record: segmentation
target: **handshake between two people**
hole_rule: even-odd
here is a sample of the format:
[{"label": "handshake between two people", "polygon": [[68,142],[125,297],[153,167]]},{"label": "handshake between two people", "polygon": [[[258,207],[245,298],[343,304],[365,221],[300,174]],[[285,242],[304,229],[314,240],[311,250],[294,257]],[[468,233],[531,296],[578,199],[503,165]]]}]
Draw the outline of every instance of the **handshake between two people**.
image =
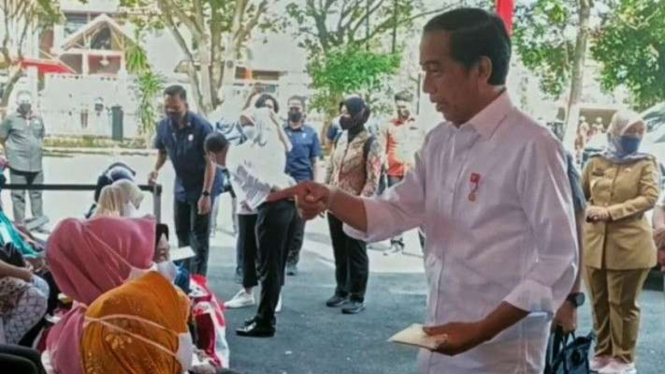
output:
[{"label": "handshake between two people", "polygon": [[274,202],[287,199],[294,199],[300,215],[306,220],[310,220],[322,215],[331,207],[332,196],[336,193],[325,185],[309,181],[305,181],[293,186],[272,192],[267,199],[268,202]]}]

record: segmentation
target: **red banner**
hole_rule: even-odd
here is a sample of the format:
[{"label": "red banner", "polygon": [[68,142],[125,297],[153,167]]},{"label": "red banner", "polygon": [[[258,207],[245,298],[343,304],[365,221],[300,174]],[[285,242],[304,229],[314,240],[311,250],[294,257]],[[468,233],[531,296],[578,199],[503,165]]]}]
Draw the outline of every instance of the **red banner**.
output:
[{"label": "red banner", "polygon": [[512,33],[513,20],[514,6],[514,0],[496,0],[496,6],[497,12],[504,22],[506,26],[509,33]]}]

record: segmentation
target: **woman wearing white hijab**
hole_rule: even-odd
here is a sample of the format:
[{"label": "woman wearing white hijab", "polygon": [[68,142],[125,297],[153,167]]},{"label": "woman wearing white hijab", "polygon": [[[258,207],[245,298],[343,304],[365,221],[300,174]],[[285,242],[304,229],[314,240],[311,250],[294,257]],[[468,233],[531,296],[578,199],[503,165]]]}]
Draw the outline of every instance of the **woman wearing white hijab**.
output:
[{"label": "woman wearing white hijab", "polygon": [[128,180],[119,180],[110,185],[103,188],[95,211],[92,217],[105,216],[134,217],[138,217],[138,209],[139,209],[144,197],[141,191],[136,184]]}]

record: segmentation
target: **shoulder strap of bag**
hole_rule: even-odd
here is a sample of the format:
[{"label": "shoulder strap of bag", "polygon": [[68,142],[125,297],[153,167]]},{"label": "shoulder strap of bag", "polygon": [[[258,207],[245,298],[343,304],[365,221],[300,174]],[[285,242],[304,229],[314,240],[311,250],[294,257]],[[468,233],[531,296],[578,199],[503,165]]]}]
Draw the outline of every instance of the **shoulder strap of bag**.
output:
[{"label": "shoulder strap of bag", "polygon": [[366,164],[371,147],[375,139],[374,135],[370,135],[370,136],[365,142],[363,145],[363,158],[364,164]]}]

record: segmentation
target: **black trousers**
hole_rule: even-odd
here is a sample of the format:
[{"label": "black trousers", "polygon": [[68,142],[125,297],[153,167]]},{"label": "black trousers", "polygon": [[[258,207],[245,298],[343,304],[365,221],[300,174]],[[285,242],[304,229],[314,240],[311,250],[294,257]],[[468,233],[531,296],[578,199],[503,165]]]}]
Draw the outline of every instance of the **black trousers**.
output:
[{"label": "black trousers", "polygon": [[[256,316],[259,323],[270,324],[275,324],[275,310],[285,278],[285,268],[289,245],[293,238],[294,230],[294,217],[297,213],[294,202],[286,200],[269,203],[265,203],[259,207],[257,212],[256,235],[258,245],[257,258],[258,262],[257,271],[261,287],[260,299]],[[246,269],[251,264],[246,251],[245,256]]]},{"label": "black trousers", "polygon": [[242,285],[246,288],[251,288],[258,285],[257,266],[258,240],[257,242],[256,230],[257,214],[240,214],[238,217],[238,230],[236,248],[237,261],[242,268]]},{"label": "black trousers", "polygon": [[196,256],[183,261],[183,266],[192,274],[197,274],[205,276],[207,272],[209,249],[210,224],[211,214],[199,215],[198,210],[197,202],[178,201],[176,198],[174,205],[174,216],[176,232],[179,247],[191,246]]},{"label": "black trousers", "polygon": [[287,261],[287,265],[296,265],[299,261],[300,257],[300,253],[303,245],[306,222],[299,214],[296,214],[294,220],[294,232],[293,239],[290,244],[288,252]]},{"label": "black trousers", "polygon": [[343,223],[336,217],[328,212],[328,220],[334,253],[335,263],[335,271],[337,287],[335,292],[337,296],[348,297],[353,301],[358,301],[363,302],[368,280],[369,272],[369,260],[365,242],[349,237],[343,230]]},{"label": "black trousers", "polygon": [[46,373],[41,363],[41,357],[39,352],[33,349],[14,345],[0,345],[0,367],[3,373],[39,374]]}]

